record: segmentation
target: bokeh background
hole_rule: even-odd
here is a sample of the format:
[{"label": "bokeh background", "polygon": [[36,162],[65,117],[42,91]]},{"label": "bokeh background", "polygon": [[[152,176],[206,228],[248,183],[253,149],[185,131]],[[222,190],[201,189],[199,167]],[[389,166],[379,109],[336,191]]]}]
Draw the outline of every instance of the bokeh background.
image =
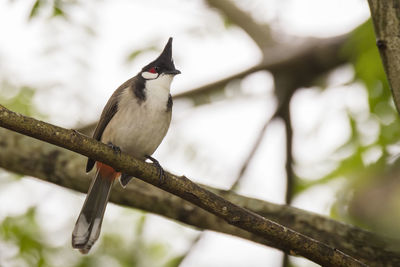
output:
[{"label": "bokeh background", "polygon": [[[143,66],[156,57],[169,37],[174,36],[173,51],[175,64],[182,72],[173,82],[171,94],[175,96],[172,124],[165,140],[154,155],[169,172],[185,175],[197,182],[224,189],[231,189],[243,195],[313,211],[390,237],[399,237],[400,186],[395,165],[399,151],[398,136],[400,126],[377,50],[367,2],[362,0],[245,0],[139,1],[117,0],[39,0],[33,1],[9,0],[0,2],[0,103],[13,110],[68,128],[81,129],[94,124],[111,93],[123,82],[136,74]],[[283,254],[277,250],[218,233],[199,231],[159,216],[110,204],[107,209],[100,239],[89,256],[83,256],[70,248],[70,235],[85,195],[9,171],[0,168],[0,266],[315,266],[301,257],[283,261]],[[217,82],[226,77],[228,82]],[[277,66],[270,72],[268,66]],[[315,54],[308,52],[315,47]]]}]

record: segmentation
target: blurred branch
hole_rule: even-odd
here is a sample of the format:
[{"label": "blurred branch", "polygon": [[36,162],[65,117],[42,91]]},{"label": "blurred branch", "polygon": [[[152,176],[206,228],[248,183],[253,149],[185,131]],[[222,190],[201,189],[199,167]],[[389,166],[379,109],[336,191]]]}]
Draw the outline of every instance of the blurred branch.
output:
[{"label": "blurred branch", "polygon": [[[293,131],[291,123],[290,105],[290,101],[292,97],[294,91],[296,90],[297,82],[289,77],[283,74],[278,74],[274,76],[276,94],[281,103],[283,102],[282,107],[277,114],[283,121],[285,128],[285,134],[286,140],[285,144],[286,148],[286,160],[285,164],[286,178],[285,204],[290,205],[292,200],[293,194],[294,183],[293,158],[293,153],[292,149],[293,145]],[[283,256],[282,265],[284,267],[290,267],[289,256],[286,252]]]},{"label": "blurred branch", "polygon": [[248,155],[243,163],[238,175],[234,181],[230,189],[231,191],[235,191],[239,185],[243,176],[255,154],[265,135],[265,133],[272,120],[280,114],[281,114],[282,108],[285,104],[286,103],[281,103],[277,108],[271,117],[266,120],[257,137]]},{"label": "blurred branch", "polygon": [[264,24],[260,24],[255,21],[254,20],[251,15],[236,6],[233,1],[227,0],[206,0],[209,6],[213,7],[217,9],[231,22],[242,28],[254,41],[258,46],[262,50],[272,45],[273,41],[270,32],[269,26]]},{"label": "blurred branch", "polygon": [[368,0],[375,30],[377,42],[377,46],[379,50],[385,71],[390,85],[397,111],[400,112],[400,34],[399,36],[400,28],[400,7],[399,2],[394,0],[388,1]]},{"label": "blurred branch", "polygon": [[309,86],[310,82],[301,84],[303,80],[312,80],[326,72],[346,62],[339,54],[341,48],[349,36],[347,35],[324,39],[312,38],[305,39],[301,44],[291,45],[277,46],[266,50],[264,58],[259,64],[248,69],[211,83],[180,93],[174,95],[174,100],[185,98],[195,98],[200,96],[209,94],[214,91],[222,90],[227,83],[236,79],[241,79],[250,74],[258,71],[265,70],[272,72],[274,74],[281,73],[285,73],[290,77],[297,80],[301,86]]},{"label": "blurred branch", "polygon": [[116,153],[107,145],[82,135],[75,131],[62,128],[15,113],[0,105],[0,126],[79,153],[109,165],[122,172],[129,174],[157,187],[176,195],[207,211],[212,213],[225,221],[229,224],[250,232],[259,238],[264,238],[282,249],[304,257],[324,266],[365,266],[364,264],[340,251],[314,239],[308,237],[276,223],[237,205],[197,185],[184,176],[179,177],[166,172],[163,183],[159,184],[158,169],[151,164],[140,161],[124,153]]},{"label": "blurred branch", "polygon": [[239,172],[230,189],[232,191],[236,191],[241,181],[243,176],[246,171],[258,148],[264,138],[266,130],[272,119],[276,113],[272,116],[273,117],[267,119],[259,133],[248,155],[242,165]]},{"label": "blurred branch", "polygon": [[264,67],[260,64],[238,73],[232,75],[222,79],[218,81],[213,82],[206,85],[195,88],[176,94],[173,96],[173,100],[176,100],[184,98],[195,98],[203,95],[208,94],[219,89],[222,90],[227,83],[233,80],[240,79],[250,74],[264,69]]},{"label": "blurred branch", "polygon": [[291,118],[290,111],[289,107],[288,107],[282,117],[284,122],[286,133],[286,161],[285,165],[287,185],[286,184],[286,189],[285,204],[291,205],[294,189],[294,183],[295,183],[294,179],[295,177],[293,169],[293,129],[291,123]]},{"label": "blurred branch", "polygon": [[[193,254],[197,246],[203,238],[205,234],[205,231],[201,231],[192,241],[189,245],[186,251],[181,255],[181,259],[180,263],[184,262],[191,254]],[[180,264],[177,266],[181,266]]]},{"label": "blurred branch", "polygon": [[[277,112],[276,116],[280,117],[284,123],[286,136],[286,161],[285,165],[286,175],[286,181],[287,179],[286,187],[285,204],[290,204],[293,194],[294,179],[293,164],[293,153],[292,149],[293,143],[293,131],[291,123],[290,108],[290,101],[296,88],[299,86],[300,82],[295,79],[290,77],[283,73],[279,73],[274,76],[275,80],[275,87],[277,91],[276,94],[278,98],[278,102],[282,104],[280,110]],[[303,83],[306,80],[302,80]],[[306,81],[307,83],[310,81]]]},{"label": "blurred branch", "polygon": [[[396,241],[383,239],[371,233],[355,227],[332,220],[323,216],[284,205],[279,205],[256,199],[241,196],[231,192],[203,186],[213,192],[236,204],[297,231],[345,252],[372,266],[387,265],[400,266],[400,251],[392,244]],[[71,189],[86,193],[90,183],[90,176],[84,173],[86,157],[66,150],[4,129],[0,129],[0,166],[10,171],[31,176]],[[135,178],[124,190],[117,183],[111,195],[111,201],[124,206],[133,207],[158,214],[199,228],[211,230],[236,236],[283,250],[279,243],[274,243],[256,235],[233,226],[223,220],[185,200],[143,182]],[[158,179],[156,171],[154,178]]]},{"label": "blurred branch", "polygon": [[[289,107],[291,98],[293,94],[294,90],[289,89],[285,88],[287,83],[282,83],[278,81],[284,81],[280,79],[275,79],[275,88],[283,89],[284,90],[279,90],[276,94],[278,98],[278,106],[277,108],[271,117],[267,119],[259,133],[246,159],[243,164],[235,181],[231,187],[231,190],[235,191],[239,184],[243,176],[255,154],[265,135],[268,126],[273,119],[277,117],[281,117],[285,120],[286,117],[290,115]],[[292,81],[292,88],[298,82],[288,77],[287,78],[288,81]],[[292,161],[290,157],[288,166],[289,165],[291,166]],[[291,142],[288,148],[291,152]],[[291,132],[289,138],[292,139],[292,134]],[[277,73],[275,78],[280,77]],[[289,126],[291,131],[291,124],[290,126]]]}]

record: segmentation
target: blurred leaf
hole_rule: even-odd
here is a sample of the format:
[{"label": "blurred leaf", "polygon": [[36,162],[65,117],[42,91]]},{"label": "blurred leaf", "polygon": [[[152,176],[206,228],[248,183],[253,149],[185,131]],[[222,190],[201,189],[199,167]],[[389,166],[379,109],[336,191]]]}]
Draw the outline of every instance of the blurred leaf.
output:
[{"label": "blurred leaf", "polygon": [[[363,142],[367,130],[364,124],[366,119],[348,112],[348,121],[350,125],[351,133],[349,138],[346,143],[339,147],[334,154],[339,152],[344,149],[352,151],[350,155],[345,158],[337,160],[337,167],[329,173],[317,180],[302,179],[298,178],[294,193],[298,194],[315,185],[326,183],[341,176],[351,180],[364,175],[364,171],[368,169],[376,171],[382,171],[385,167],[389,156],[387,146],[395,144],[398,140],[400,129],[400,121],[396,111],[392,102],[392,97],[386,77],[375,42],[375,37],[371,20],[368,20],[354,31],[348,42],[343,47],[342,54],[348,58],[352,64],[355,71],[354,82],[360,82],[364,84],[367,92],[369,107],[369,114],[364,114],[372,120],[378,122],[379,126],[379,133],[377,138],[371,143],[367,143]],[[367,165],[362,158],[369,149],[375,147],[381,148],[382,153],[374,163]],[[360,130],[364,127],[364,132]]]},{"label": "blurred leaf", "polygon": [[227,16],[222,16],[224,24],[224,27],[227,29],[233,26],[234,24],[231,19]]},{"label": "blurred leaf", "polygon": [[143,52],[143,50],[136,50],[132,52],[128,55],[127,60],[127,62],[130,62],[134,60],[137,56]]},{"label": "blurred leaf", "polygon": [[35,17],[37,16],[39,10],[42,5],[42,0],[36,0],[34,4],[31,9],[29,16],[29,20],[30,20]]},{"label": "blurred leaf", "polygon": [[4,240],[12,243],[16,245],[20,252],[15,256],[20,257],[26,261],[30,266],[48,266],[44,258],[44,248],[46,247],[42,240],[43,240],[42,234],[40,228],[35,219],[36,214],[36,210],[33,206],[24,214],[12,217],[6,217],[2,222],[0,228],[0,237]]},{"label": "blurred leaf", "polygon": [[370,19],[357,28],[352,35],[349,40],[345,45],[342,52],[353,64],[355,71],[355,80],[362,81],[365,85],[368,91],[369,97],[369,104],[372,111],[380,101],[391,99],[391,94],[390,89],[379,54],[378,50],[375,43],[375,37],[371,20]]},{"label": "blurred leaf", "polygon": [[135,232],[136,236],[142,236],[143,232],[146,222],[146,218],[147,218],[146,214],[143,214],[140,218],[138,222],[135,224],[136,230]]},{"label": "blurred leaf", "polygon": [[154,242],[147,246],[147,247],[149,255],[150,255],[154,258],[160,258],[164,257],[167,253],[166,247],[161,243]]},{"label": "blurred leaf", "polygon": [[[64,5],[68,4],[70,5],[79,3],[79,1],[72,1],[50,0],[52,1],[44,0],[36,0],[30,11],[29,15],[28,20],[39,17],[40,14],[43,14],[49,18],[53,18],[58,17],[66,18],[66,14],[64,9]],[[44,10],[44,12],[40,11]]]},{"label": "blurred leaf", "polygon": [[172,258],[168,261],[167,262],[164,266],[165,267],[176,267],[180,266],[180,265],[185,258],[186,255],[182,255]]},{"label": "blurred leaf", "polygon": [[[6,107],[16,112],[24,114],[30,116],[34,114],[39,115],[33,104],[33,97],[35,93],[35,89],[28,86],[24,86],[20,88],[17,88],[12,85],[5,83],[4,82],[0,89],[0,103]],[[2,97],[2,90],[12,90],[18,93],[10,97]]]},{"label": "blurred leaf", "polygon": [[56,17],[60,16],[66,18],[66,15],[63,9],[63,4],[62,6],[63,1],[59,0],[54,0],[53,8],[53,12],[52,16],[55,17]]},{"label": "blurred leaf", "polygon": [[132,52],[127,56],[126,63],[130,63],[134,61],[140,54],[151,51],[155,51],[158,49],[154,46],[150,46],[150,47],[145,48],[132,51]]},{"label": "blurred leaf", "polygon": [[[385,176],[386,169],[390,167],[388,163],[393,155],[389,153],[389,147],[394,145],[398,142],[400,129],[400,120],[393,103],[392,96],[375,41],[375,37],[370,19],[354,31],[354,33],[344,48],[343,53],[350,59],[355,71],[354,81],[364,84],[367,92],[369,108],[369,114],[363,114],[363,119],[351,113],[348,113],[352,134],[346,145],[354,147],[354,151],[350,156],[339,163],[338,168],[327,176],[335,175],[345,177],[349,179],[348,189],[340,191],[337,202],[332,206],[331,215],[349,221],[362,227],[370,227],[376,224],[376,220],[383,220],[386,216],[379,212],[383,209],[374,204],[378,200],[373,198],[379,195],[386,196],[390,199],[389,195],[394,193],[390,186],[383,186],[379,189],[374,185],[385,184],[383,180]],[[375,121],[378,125],[379,129],[377,137],[367,143],[363,142],[363,137],[369,132],[363,123],[367,120]],[[364,163],[363,156],[370,151],[375,151],[378,158],[374,163]],[[361,214],[368,214],[368,216],[358,216]],[[364,128],[363,133],[358,129]],[[395,216],[391,210],[391,217]],[[353,196],[357,196],[356,201]]]},{"label": "blurred leaf", "polygon": [[53,8],[53,17],[61,16],[65,16],[65,15],[64,11],[59,7],[55,6]]}]

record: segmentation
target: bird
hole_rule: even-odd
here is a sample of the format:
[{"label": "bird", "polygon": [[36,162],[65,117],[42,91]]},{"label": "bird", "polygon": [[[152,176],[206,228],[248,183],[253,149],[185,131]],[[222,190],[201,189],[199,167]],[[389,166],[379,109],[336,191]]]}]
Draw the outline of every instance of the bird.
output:
[{"label": "bird", "polygon": [[[117,152],[123,152],[143,161],[149,158],[158,169],[161,183],[164,173],[158,161],[151,156],[163,140],[170,126],[173,102],[170,92],[171,83],[176,75],[182,73],[175,68],[172,56],[172,37],[170,37],[162,52],[155,60],[144,66],[138,74],[125,82],[114,91],[104,108],[94,132],[93,138],[110,146]],[[91,171],[96,165],[96,172],[72,233],[72,247],[79,250],[83,254],[87,254],[98,238],[100,234],[102,222],[111,189],[115,180],[119,178],[120,183],[124,188],[133,177],[127,174],[118,172],[113,168],[101,162],[88,158],[85,172]]]}]

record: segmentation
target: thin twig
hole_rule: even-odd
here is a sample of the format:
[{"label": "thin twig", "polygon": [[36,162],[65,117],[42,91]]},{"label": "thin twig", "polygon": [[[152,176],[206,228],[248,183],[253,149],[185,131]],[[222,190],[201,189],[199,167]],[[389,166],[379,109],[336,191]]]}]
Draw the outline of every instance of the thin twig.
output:
[{"label": "thin twig", "polygon": [[281,118],[284,123],[286,135],[286,160],[285,167],[287,178],[285,202],[287,204],[291,204],[293,181],[294,176],[293,167],[293,153],[292,149],[293,145],[293,131],[291,123],[290,104],[293,95],[297,88],[303,83],[308,83],[311,81],[305,80],[299,81],[287,75],[283,74],[277,74],[274,76],[275,80],[276,94],[281,104],[281,108],[277,111],[276,116]]},{"label": "thin twig", "polygon": [[253,158],[256,153],[258,148],[263,140],[268,126],[277,113],[276,111],[273,115],[266,120],[263,126],[260,130],[254,143],[248,154],[241,167],[239,172],[232,185],[230,189],[232,191],[236,191],[238,187],[242,180],[242,178],[248,167]]},{"label": "thin twig", "polygon": [[[292,151],[293,143],[293,131],[291,123],[290,109],[290,105],[286,105],[281,115],[285,126],[286,140],[286,161],[285,165],[286,175],[286,183],[285,200],[285,204],[290,205],[292,201],[293,195],[294,180],[293,161],[293,149]],[[282,267],[290,267],[289,257],[288,253],[284,253],[283,256]]]},{"label": "thin twig", "polygon": [[[294,181],[293,160],[293,131],[291,123],[290,104],[293,95],[296,89],[303,83],[307,83],[310,81],[304,80],[298,81],[297,79],[283,73],[281,73],[274,76],[276,94],[278,99],[281,104],[281,108],[277,114],[283,121],[285,127],[286,163],[285,161],[286,181],[285,200],[285,204],[290,205],[292,200],[293,194]],[[289,260],[289,256],[286,252],[283,256],[282,266],[286,267],[290,266]]]}]

